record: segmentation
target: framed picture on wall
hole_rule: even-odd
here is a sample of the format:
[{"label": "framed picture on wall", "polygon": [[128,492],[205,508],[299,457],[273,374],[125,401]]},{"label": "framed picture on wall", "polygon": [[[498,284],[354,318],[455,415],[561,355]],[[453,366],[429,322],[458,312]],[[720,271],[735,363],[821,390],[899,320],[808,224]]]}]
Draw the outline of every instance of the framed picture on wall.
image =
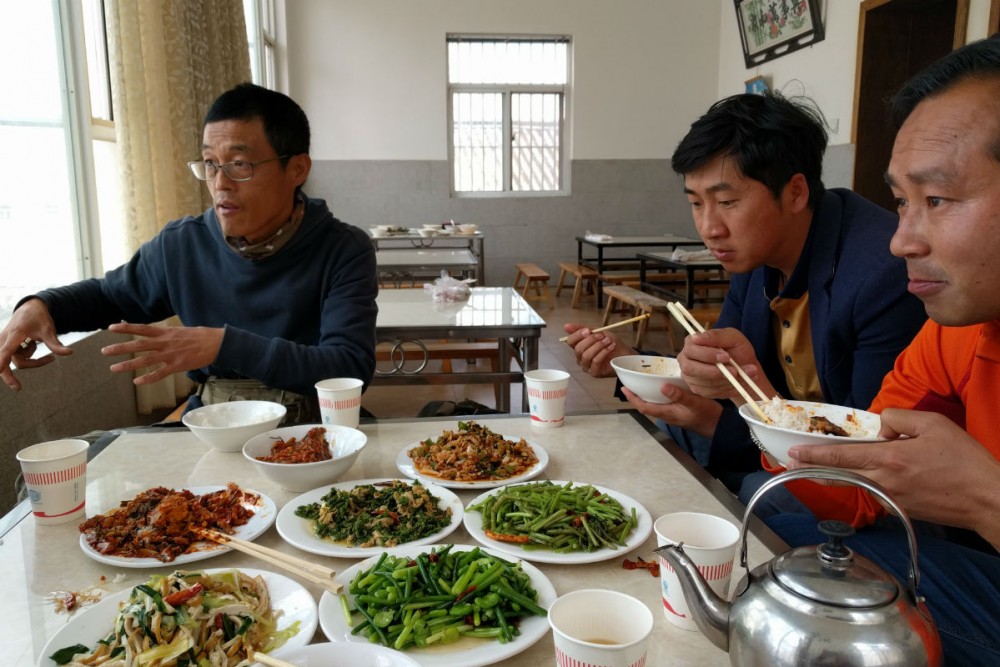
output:
[{"label": "framed picture on wall", "polygon": [[819,42],[825,39],[820,10],[820,0],[733,0],[735,7],[746,67],[750,68]]}]

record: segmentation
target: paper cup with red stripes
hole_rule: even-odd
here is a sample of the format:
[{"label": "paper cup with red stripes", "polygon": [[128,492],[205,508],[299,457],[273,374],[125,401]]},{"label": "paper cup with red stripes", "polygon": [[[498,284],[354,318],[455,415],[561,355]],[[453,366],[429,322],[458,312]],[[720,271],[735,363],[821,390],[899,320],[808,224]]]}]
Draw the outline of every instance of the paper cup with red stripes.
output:
[{"label": "paper cup with red stripes", "polygon": [[653,627],[654,620],[652,612],[642,601],[617,591],[598,589],[584,589],[568,593],[558,598],[548,610],[548,619],[553,631],[557,667],[645,667],[648,639]]},{"label": "paper cup with red stripes", "polygon": [[85,512],[87,450],[90,444],[86,441],[75,439],[64,439],[37,444],[26,448],[17,453],[35,521],[40,524],[61,524],[82,518]]},{"label": "paper cup with red stripes", "polygon": [[565,419],[565,405],[570,374],[561,370],[538,369],[524,373],[524,377],[528,398],[531,422],[533,426],[544,428],[553,428],[563,426]]},{"label": "paper cup with red stripes", "polygon": [[359,379],[351,378],[334,378],[320,381],[315,386],[317,392],[322,423],[326,425],[340,425],[352,428],[358,428],[360,421],[360,411],[363,382]]},{"label": "paper cup with red stripes", "polygon": [[[660,517],[654,524],[658,546],[682,544],[684,552],[688,555],[713,590],[722,597],[726,596],[740,531],[736,525],[726,519],[708,514],[692,512],[677,512]],[[660,578],[665,618],[675,626],[689,630],[698,630],[675,572],[664,559],[660,557]]]}]

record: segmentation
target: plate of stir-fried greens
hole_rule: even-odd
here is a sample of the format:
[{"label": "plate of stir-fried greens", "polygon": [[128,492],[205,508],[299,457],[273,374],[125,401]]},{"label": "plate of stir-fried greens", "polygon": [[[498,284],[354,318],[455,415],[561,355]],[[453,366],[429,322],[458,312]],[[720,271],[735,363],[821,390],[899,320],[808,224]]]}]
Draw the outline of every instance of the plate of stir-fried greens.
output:
[{"label": "plate of stir-fried greens", "polygon": [[289,501],[279,513],[276,524],[279,533],[286,542],[307,552],[334,557],[363,558],[381,553],[387,548],[403,545],[423,545],[439,541],[457,529],[463,519],[463,504],[455,494],[441,486],[397,479],[371,479],[337,483],[305,493]]}]

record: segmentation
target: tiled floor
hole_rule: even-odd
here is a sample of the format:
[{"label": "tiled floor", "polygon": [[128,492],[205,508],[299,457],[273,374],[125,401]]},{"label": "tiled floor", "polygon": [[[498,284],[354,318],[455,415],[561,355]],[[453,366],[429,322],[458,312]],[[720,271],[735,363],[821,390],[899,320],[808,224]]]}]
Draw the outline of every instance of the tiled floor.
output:
[{"label": "tiled floor", "polygon": [[[571,309],[571,291],[563,290],[562,294],[555,298],[555,308],[549,310],[544,304],[532,303],[546,324],[542,332],[539,348],[539,367],[564,369],[572,373],[567,400],[567,413],[620,408],[626,405],[613,396],[614,378],[594,378],[583,372],[576,363],[572,349],[557,339],[565,335],[563,324],[569,322],[581,323],[596,327],[601,325],[602,313],[596,306],[592,296],[581,303],[578,309]],[[471,399],[492,407],[496,404],[492,385],[438,385],[440,386],[370,387],[363,397],[363,407],[379,418],[414,417],[429,401]],[[667,324],[666,315],[655,315],[643,342],[643,348],[668,352],[671,348],[664,328]],[[521,412],[521,384],[511,385],[511,412]],[[633,340],[631,329],[626,326],[619,330],[623,338],[631,344]],[[454,371],[464,370],[465,362],[454,362]],[[618,314],[612,321],[624,318],[628,315]],[[481,364],[488,367],[488,361],[482,359]]]}]

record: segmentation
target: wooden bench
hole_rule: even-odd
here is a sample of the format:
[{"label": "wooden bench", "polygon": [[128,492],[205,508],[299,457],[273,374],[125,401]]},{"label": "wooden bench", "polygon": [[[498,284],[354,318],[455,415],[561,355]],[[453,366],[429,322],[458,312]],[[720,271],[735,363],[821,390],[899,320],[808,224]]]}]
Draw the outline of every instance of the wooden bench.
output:
[{"label": "wooden bench", "polygon": [[[517,263],[513,287],[521,292],[522,297],[527,301],[546,301],[550,309],[554,307],[554,301],[548,286],[550,277],[549,273],[533,263]],[[526,279],[523,288],[520,283],[522,278]],[[529,294],[529,288],[533,288],[535,294]]]},{"label": "wooden bench", "polygon": [[[611,285],[605,287],[603,291],[607,300],[602,321],[602,326],[609,325],[612,313],[616,308],[622,305],[627,305],[633,315],[648,313],[651,317],[654,312],[658,311],[668,314],[667,308],[667,301],[634,288],[623,285]],[[634,347],[640,349],[650,318],[647,318],[638,322],[635,328],[636,333]]]},{"label": "wooden bench", "polygon": [[559,262],[560,272],[556,288],[556,297],[560,295],[563,288],[569,286],[564,284],[565,280],[568,275],[573,275],[575,278],[571,308],[576,309],[583,295],[584,287],[591,293],[596,294],[596,282],[599,276],[598,272],[592,268],[571,262]]}]

